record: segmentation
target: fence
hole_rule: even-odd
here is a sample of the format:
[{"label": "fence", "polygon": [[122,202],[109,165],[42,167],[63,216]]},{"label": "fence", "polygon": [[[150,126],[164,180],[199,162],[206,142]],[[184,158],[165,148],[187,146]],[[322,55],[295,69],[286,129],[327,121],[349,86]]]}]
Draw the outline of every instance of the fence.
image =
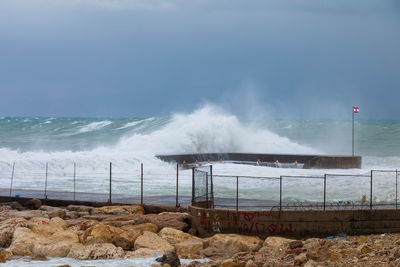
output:
[{"label": "fence", "polygon": [[367,174],[328,174],[313,176],[294,176],[284,175],[276,177],[233,176],[212,174],[212,165],[209,170],[203,170],[193,169],[192,205],[209,208],[240,209],[299,210],[363,209],[398,208],[398,170],[372,170]]},{"label": "fence", "polygon": [[[39,170],[36,166],[35,170],[26,171],[26,166],[18,166],[18,163],[8,164],[1,162],[0,181],[0,195],[12,197],[33,197],[47,199],[82,200],[89,201],[132,203],[162,204],[179,207],[182,204],[190,204],[190,191],[184,189],[180,191],[182,184],[190,184],[191,176],[191,171],[180,170],[178,164],[175,168],[168,168],[167,171],[154,170],[150,169],[146,170],[143,163],[138,166],[132,168],[132,173],[121,171],[111,163],[104,165],[100,168],[94,168],[91,170],[87,167],[79,169],[77,164],[74,163],[66,169],[55,164],[43,163]],[[18,167],[25,170],[19,172]]]}]

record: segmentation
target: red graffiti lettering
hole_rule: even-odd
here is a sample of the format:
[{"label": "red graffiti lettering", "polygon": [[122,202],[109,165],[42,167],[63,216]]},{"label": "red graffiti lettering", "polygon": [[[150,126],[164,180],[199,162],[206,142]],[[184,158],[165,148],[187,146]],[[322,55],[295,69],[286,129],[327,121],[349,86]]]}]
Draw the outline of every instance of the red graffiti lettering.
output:
[{"label": "red graffiti lettering", "polygon": [[270,224],[269,226],[268,224],[267,231],[270,233],[275,233],[275,232],[277,229],[277,225],[275,224]]},{"label": "red graffiti lettering", "polygon": [[206,214],[207,213],[203,212],[200,218],[200,225],[203,226],[211,226],[211,221],[208,219],[207,218]]}]

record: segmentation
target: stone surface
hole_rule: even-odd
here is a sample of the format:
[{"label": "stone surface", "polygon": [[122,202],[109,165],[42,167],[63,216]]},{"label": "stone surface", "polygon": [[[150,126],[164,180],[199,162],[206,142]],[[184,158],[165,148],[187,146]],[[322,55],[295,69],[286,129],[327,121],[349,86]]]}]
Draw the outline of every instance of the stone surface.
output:
[{"label": "stone surface", "polygon": [[12,219],[7,219],[1,222],[0,225],[0,247],[6,247],[10,246],[14,232],[17,227],[23,227],[27,225],[27,221],[25,219],[21,218],[10,218]]},{"label": "stone surface", "polygon": [[15,217],[23,218],[27,220],[37,217],[45,218],[49,218],[49,217],[46,211],[38,210],[26,210],[22,211],[10,210],[6,213],[4,214],[6,218],[17,218]]},{"label": "stone surface", "polygon": [[129,251],[125,254],[125,258],[127,259],[142,258],[153,258],[157,256],[157,251],[153,249],[144,248],[140,248],[138,249],[133,251]]},{"label": "stone surface", "polygon": [[91,213],[91,212],[93,209],[93,207],[86,206],[80,205],[69,205],[68,207],[67,205],[67,210],[71,211],[80,212],[86,212]]},{"label": "stone surface", "polygon": [[119,228],[102,224],[103,223],[98,223],[86,230],[83,235],[81,240],[83,244],[107,243],[113,243],[115,237],[122,233],[124,231]]},{"label": "stone surface", "polygon": [[271,236],[266,238],[263,244],[263,246],[272,247],[270,248],[278,249],[288,245],[288,244],[292,242],[296,242],[296,240],[280,237],[275,236]]},{"label": "stone surface", "polygon": [[121,215],[142,214],[144,214],[144,210],[142,206],[136,205],[127,205],[125,206],[106,206],[98,208],[94,208],[92,211],[92,214],[102,214]]},{"label": "stone surface", "polygon": [[200,241],[201,239],[197,237],[191,235],[182,231],[173,228],[165,227],[157,234],[161,237],[166,240],[173,245],[175,245],[175,244],[187,241],[195,240]]},{"label": "stone surface", "polygon": [[29,200],[25,203],[25,207],[29,208],[27,209],[32,209],[36,210],[40,208],[42,204],[42,202],[38,199],[34,198]]},{"label": "stone surface", "polygon": [[180,258],[189,259],[193,259],[200,258],[200,254],[203,248],[203,244],[202,240],[191,240],[187,241],[178,243],[175,244],[176,252]]},{"label": "stone surface", "polygon": [[165,212],[167,213],[157,214],[149,214],[145,215],[145,219],[147,219],[152,223],[156,224],[159,228],[160,230],[165,227],[173,228],[179,230],[183,231],[190,228],[188,224],[187,223],[183,221],[184,217],[178,214],[178,216],[175,212],[169,213],[171,212]]},{"label": "stone surface", "polygon": [[88,245],[76,244],[72,246],[69,253],[67,257],[73,258],[81,260],[87,260],[108,259],[115,259],[120,258],[124,256],[124,252],[122,248],[116,247],[112,244],[108,243],[103,243],[101,244],[94,244]]},{"label": "stone surface", "polygon": [[172,267],[176,267],[180,266],[180,260],[178,256],[175,252],[171,251],[172,252],[167,252],[161,257],[156,259],[156,261],[157,261],[164,265],[167,264]]},{"label": "stone surface", "polygon": [[0,263],[5,263],[7,261],[12,259],[13,255],[10,251],[5,250],[1,250],[0,253]]},{"label": "stone surface", "polygon": [[174,247],[168,242],[160,237],[156,234],[152,232],[146,231],[144,231],[143,235],[139,236],[135,241],[134,246],[135,249],[143,248],[147,248],[156,250],[163,254],[170,251],[174,251]]}]

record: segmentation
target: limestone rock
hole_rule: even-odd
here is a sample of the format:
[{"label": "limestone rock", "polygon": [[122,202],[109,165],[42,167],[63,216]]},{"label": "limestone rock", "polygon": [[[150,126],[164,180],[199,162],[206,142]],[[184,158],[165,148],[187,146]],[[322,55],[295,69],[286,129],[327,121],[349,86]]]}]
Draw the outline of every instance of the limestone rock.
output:
[{"label": "limestone rock", "polygon": [[1,250],[0,253],[0,263],[4,263],[9,260],[13,257],[13,255],[10,251],[6,250]]},{"label": "limestone rock", "polygon": [[32,254],[32,249],[38,239],[36,234],[32,232],[33,231],[25,227],[17,227],[14,232],[12,242],[9,249],[13,254],[13,255],[22,256],[31,256]]},{"label": "limestone rock", "polygon": [[122,248],[118,247],[117,249],[113,244],[107,243],[97,244],[85,245],[79,244],[74,244],[71,248],[69,253],[67,257],[73,258],[81,260],[86,260],[109,259],[113,259],[120,258],[124,256],[124,252]]},{"label": "limestone rock", "polygon": [[228,260],[224,260],[220,266],[221,267],[244,267],[246,266],[246,262],[242,261],[239,261],[231,259],[226,259]]},{"label": "limestone rock", "polygon": [[126,225],[121,227],[122,230],[129,231],[136,231],[141,233],[141,234],[145,231],[149,231],[155,233],[157,233],[159,228],[158,227],[158,226],[152,223],[142,223],[144,224],[134,225]]},{"label": "limestone rock", "polygon": [[171,212],[165,212],[167,213],[157,214],[149,214],[145,215],[145,219],[147,219],[152,223],[156,224],[159,228],[160,230],[165,227],[173,228],[182,231],[189,228],[188,223],[184,222],[184,218],[182,215],[178,215],[174,212],[170,213]]},{"label": "limestone rock", "polygon": [[278,249],[284,247],[293,242],[296,242],[297,240],[290,239],[281,237],[271,236],[266,238],[263,244],[263,246],[266,246],[271,248]]},{"label": "limestone rock", "polygon": [[133,248],[134,247],[134,243],[136,240],[142,233],[138,231],[124,231],[113,238],[113,244],[124,249],[125,250],[129,250]]},{"label": "limestone rock", "polygon": [[127,205],[125,206],[106,206],[98,208],[94,208],[92,211],[92,214],[104,214],[121,215],[140,214],[144,214],[144,210],[142,206],[138,205]]},{"label": "limestone rock", "polygon": [[330,261],[337,262],[335,261],[340,261],[342,258],[343,257],[341,253],[335,252],[331,254],[330,257]]},{"label": "limestone rock", "polygon": [[86,212],[91,213],[91,212],[93,209],[93,207],[86,206],[80,205],[69,205],[68,207],[67,205],[67,210],[69,211],[82,212]]},{"label": "limestone rock", "polygon": [[143,248],[147,248],[156,250],[160,252],[161,253],[165,253],[170,251],[174,251],[174,247],[168,242],[160,237],[156,234],[152,232],[146,231],[144,231],[143,235],[139,236],[135,241],[134,246],[135,249]]},{"label": "limestone rock", "polygon": [[297,240],[293,241],[289,243],[288,242],[288,246],[290,249],[294,249],[303,247],[303,242],[300,240]]},{"label": "limestone rock", "polygon": [[250,251],[248,252],[255,251],[261,247],[262,241],[259,237],[253,236],[249,236],[234,234],[217,234],[212,237],[208,239],[209,245],[210,246],[234,253]]},{"label": "limestone rock", "polygon": [[120,229],[115,227],[114,227],[102,224],[103,223],[98,223],[86,230],[82,237],[82,243],[85,244],[106,243],[112,243],[114,239],[114,237],[118,235],[124,231]]},{"label": "limestone rock", "polygon": [[203,242],[200,240],[191,240],[183,242],[182,242],[175,244],[176,252],[180,258],[189,259],[201,258],[200,257],[200,253],[203,248]]},{"label": "limestone rock", "polygon": [[143,258],[153,258],[157,256],[157,251],[153,249],[144,248],[140,248],[134,251],[128,251],[125,255],[125,259]]},{"label": "limestone rock", "polygon": [[182,231],[174,229],[174,228],[165,227],[157,234],[161,237],[166,240],[170,243],[174,245],[178,243],[179,243],[187,241],[196,240],[201,241],[201,239],[197,237],[191,235],[187,233],[182,232]]},{"label": "limestone rock", "polygon": [[49,217],[52,218],[58,217],[62,219],[65,219],[66,215],[66,211],[63,209],[57,209],[48,213]]},{"label": "limestone rock", "polygon": [[32,230],[35,233],[40,235],[49,236],[55,233],[56,232],[61,231],[67,228],[67,225],[65,221],[60,218],[57,217],[50,220],[45,218],[32,218],[32,219],[28,221],[28,228]]},{"label": "limestone rock", "polygon": [[38,210],[27,210],[23,211],[9,210],[5,215],[5,217],[9,218],[13,218],[17,217],[27,219],[25,220],[29,220],[36,217],[45,218],[49,218],[47,213],[46,211]]},{"label": "limestone rock", "polygon": [[300,254],[294,258],[294,265],[296,266],[300,266],[307,262],[307,258],[306,253],[302,253]]},{"label": "limestone rock", "polygon": [[13,201],[10,205],[11,209],[17,210],[20,211],[27,209],[26,208],[22,206],[19,202],[15,201]]},{"label": "limestone rock", "polygon": [[0,247],[6,247],[10,246],[14,232],[17,227],[23,227],[27,225],[27,221],[25,219],[21,218],[10,218],[12,219],[7,219],[1,222],[0,225]]},{"label": "limestone rock", "polygon": [[164,265],[167,264],[172,267],[176,267],[180,266],[180,260],[176,253],[172,251],[166,253],[161,257],[156,259],[156,261],[157,261]]}]

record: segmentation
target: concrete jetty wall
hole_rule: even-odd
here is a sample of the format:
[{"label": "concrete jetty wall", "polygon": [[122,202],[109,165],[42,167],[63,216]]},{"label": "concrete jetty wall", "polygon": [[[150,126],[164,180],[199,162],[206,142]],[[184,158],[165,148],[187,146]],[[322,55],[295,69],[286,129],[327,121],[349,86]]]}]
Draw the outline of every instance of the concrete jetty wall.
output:
[{"label": "concrete jetty wall", "polygon": [[244,211],[209,209],[189,206],[188,210],[192,221],[192,227],[195,227],[201,237],[206,237],[218,233],[236,233],[248,235],[256,235],[262,238],[273,235],[277,235],[297,237],[316,236],[325,236],[343,233],[350,234],[365,234],[395,232],[400,232],[400,210],[393,209],[371,210],[359,210],[295,211]]},{"label": "concrete jetty wall", "polygon": [[156,157],[164,161],[171,162],[183,163],[184,161],[189,164],[197,161],[203,162],[208,160],[213,161],[227,160],[236,161],[250,161],[257,162],[258,159],[262,162],[274,162],[277,160],[281,163],[292,163],[296,162],[304,164],[304,168],[338,169],[357,168],[361,168],[362,157],[358,156],[341,156],[311,155],[289,154],[270,154],[248,153],[197,153],[193,154],[160,155],[156,155]]}]

